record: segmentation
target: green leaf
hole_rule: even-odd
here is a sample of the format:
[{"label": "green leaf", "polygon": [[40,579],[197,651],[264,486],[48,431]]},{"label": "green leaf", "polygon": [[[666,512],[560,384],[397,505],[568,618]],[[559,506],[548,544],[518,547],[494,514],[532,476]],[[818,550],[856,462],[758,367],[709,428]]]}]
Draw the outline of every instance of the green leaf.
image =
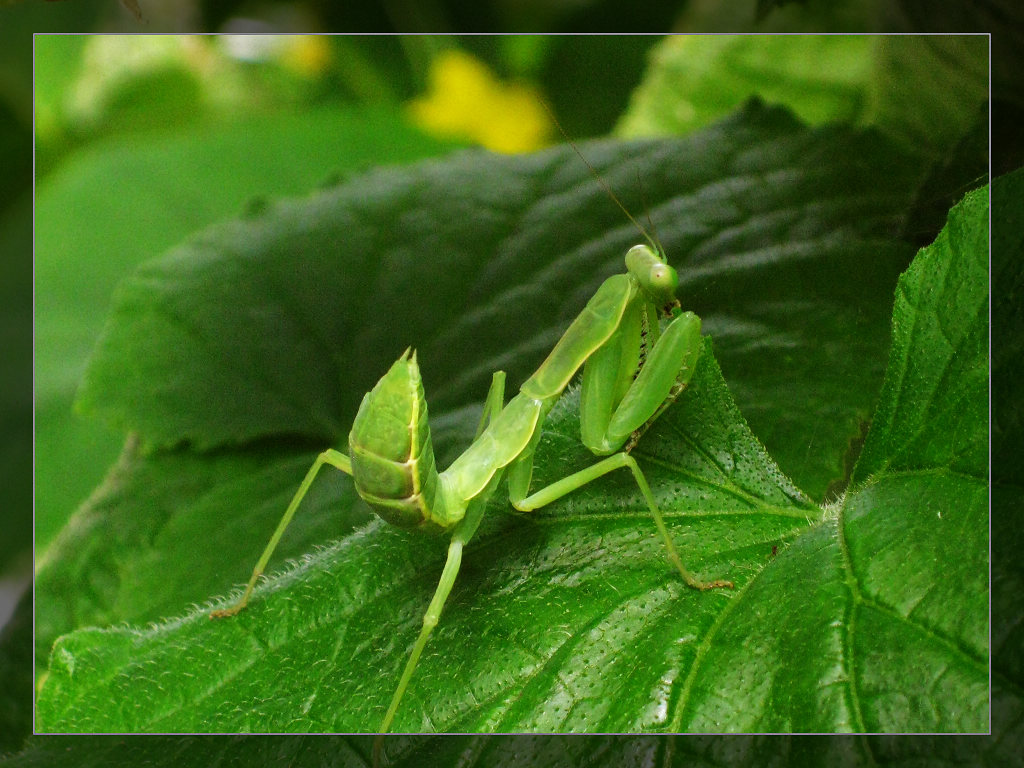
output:
[{"label": "green leaf", "polygon": [[[678,729],[669,702],[675,670],[707,652],[705,636],[727,602],[726,594],[706,594],[687,589],[672,570],[630,474],[622,473],[535,514],[510,516],[502,498],[475,539],[444,617],[417,672],[418,682],[396,724],[398,730],[588,731]],[[374,729],[390,696],[390,681],[399,671],[444,558],[444,542],[389,529],[379,521],[357,530],[281,575],[258,593],[257,604],[234,620],[211,622],[203,610],[148,630],[82,630],[57,642],[39,713],[44,729],[139,731],[250,730],[365,731]],[[636,451],[670,520],[674,537],[698,572],[743,579],[765,567],[772,548],[797,535],[817,512],[773,467],[741,422],[708,351],[686,396],[659,420]],[[576,396],[562,398],[547,425],[536,472],[539,485],[594,462],[579,445]],[[255,696],[263,701],[241,715],[236,705]],[[110,711],[110,695],[133,704]],[[270,684],[276,696],[260,698],[257,691]],[[350,490],[337,505],[355,504]]]},{"label": "green leaf", "polygon": [[[903,670],[908,689],[896,693],[887,675],[863,672],[873,711],[862,710],[866,719],[879,711],[914,711],[922,719],[919,730],[940,730],[945,720],[957,731],[978,728],[978,716],[987,709],[988,612],[985,598],[988,588],[988,239],[988,187],[972,192],[954,208],[936,242],[921,251],[909,270],[900,278],[893,318],[893,344],[879,405],[843,507],[854,602],[850,620],[877,636],[902,637],[897,653],[884,660],[882,667],[895,663]],[[902,541],[914,540],[914,557],[909,559]]]},{"label": "green leaf", "polygon": [[877,126],[911,151],[929,153],[940,161],[971,128],[988,99],[988,39],[983,35],[827,36],[713,35],[668,37],[659,45],[644,81],[635,94],[631,108],[619,123],[618,134],[629,137],[688,133],[719,119],[753,96],[785,106],[811,125],[835,121]]},{"label": "green leaf", "polygon": [[854,474],[854,482],[868,482],[873,476],[936,471],[985,481],[988,462],[987,395],[988,379],[988,187],[971,192],[952,210],[946,226],[933,244],[921,250],[912,267],[899,280],[893,316],[893,338],[888,368],[873,426]]},{"label": "green leaf", "polygon": [[[327,440],[340,442],[360,396],[410,341],[420,350],[441,466],[471,439],[491,370],[505,367],[516,384],[538,363],[605,274],[621,270],[621,254],[636,237],[568,151],[513,158],[471,153],[405,170],[373,173],[307,200],[276,204],[253,218],[218,227],[140,270],[123,288],[84,393],[89,406],[141,434],[145,449],[135,446],[54,547],[37,583],[38,642],[45,650],[58,633],[78,628],[58,641],[38,700],[43,730],[370,730],[377,727],[439,574],[445,543],[369,522],[344,475],[326,475],[280,553],[304,558],[268,580],[242,615],[216,623],[189,607],[243,580],[303,471]],[[911,514],[892,521],[861,485],[836,507],[817,508],[782,474],[746,428],[717,367],[718,356],[731,387],[805,428],[797,450],[841,463],[852,423],[826,428],[812,388],[827,379],[838,393],[826,413],[852,416],[874,399],[882,377],[866,371],[888,346],[870,318],[887,315],[903,247],[883,234],[898,225],[917,171],[875,135],[801,127],[784,113],[756,106],[687,141],[593,144],[584,150],[613,188],[628,190],[638,168],[667,252],[684,255],[684,306],[698,308],[712,337],[691,387],[635,448],[685,558],[701,576],[733,578],[738,590],[696,593],[673,574],[629,473],[614,474],[533,515],[512,515],[500,494],[465,557],[462,572],[394,725],[399,730],[983,730],[985,708],[954,711],[956,702],[976,702],[986,664],[974,619],[986,604],[970,579],[945,599],[957,620],[921,626],[907,610],[902,568],[918,567],[933,586],[944,584],[935,559],[971,574],[985,549],[976,534],[978,507],[968,506],[959,538],[939,536]],[[546,422],[535,482],[554,479],[595,460],[579,444],[573,392]],[[928,659],[948,662],[948,685],[925,693],[900,654],[936,638]],[[824,379],[802,378],[805,354],[835,367]],[[776,389],[764,388],[755,364],[769,360]],[[122,622],[160,621],[148,629],[102,628]]]},{"label": "green leaf", "polygon": [[[988,614],[988,469],[988,187],[971,192],[952,211],[936,242],[921,251],[909,270],[900,278],[893,318],[893,345],[878,408],[842,511],[851,561],[866,564],[849,568],[855,583],[852,622],[863,626],[865,633],[903,638],[882,668],[894,663],[904,671],[907,689],[896,692],[886,674],[864,674],[874,711],[904,710],[931,714],[936,723],[922,722],[919,730],[940,730],[939,722],[949,722],[955,731],[979,728],[978,714],[987,710]],[[908,559],[902,541],[914,540],[916,557]]]}]

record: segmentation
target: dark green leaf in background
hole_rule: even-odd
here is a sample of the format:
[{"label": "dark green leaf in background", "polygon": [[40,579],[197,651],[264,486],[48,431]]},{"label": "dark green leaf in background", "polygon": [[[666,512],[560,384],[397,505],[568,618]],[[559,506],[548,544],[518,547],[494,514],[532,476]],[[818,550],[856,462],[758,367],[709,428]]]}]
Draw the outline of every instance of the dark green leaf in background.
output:
[{"label": "dark green leaf in background", "polygon": [[[209,231],[127,281],[83,389],[83,405],[157,446],[189,440],[201,447],[287,432],[336,441],[344,436],[358,400],[405,345],[418,346],[432,404],[446,407],[474,401],[486,390],[491,370],[507,367],[513,380],[526,378],[604,276],[621,268],[620,252],[638,237],[573,155],[508,158],[471,154],[406,175],[397,171],[376,172],[313,200],[282,203],[268,215]],[[679,145],[616,157],[597,146],[587,152],[598,169],[637,211],[645,199],[659,235],[681,272],[683,302],[703,315],[706,330],[719,339],[722,364],[743,408],[782,410],[784,417],[759,436],[772,448],[795,444],[808,477],[796,478],[818,497],[841,470],[836,454],[817,448],[845,443],[868,413],[885,361],[889,292],[910,254],[891,238],[916,175],[914,166],[876,137],[837,129],[801,130],[783,112],[756,109]],[[802,408],[791,407],[795,382],[804,381]],[[246,271],[230,254],[242,254],[262,267]],[[227,389],[236,394],[229,404],[214,395]],[[445,375],[435,360],[456,371]],[[875,183],[884,168],[887,184]]]},{"label": "dark green leaf in background", "polygon": [[912,150],[931,154],[939,158],[945,156],[953,144],[968,131],[980,107],[986,103],[989,93],[989,38],[984,34],[962,35],[885,36],[873,38],[877,54],[874,59],[869,120]]}]

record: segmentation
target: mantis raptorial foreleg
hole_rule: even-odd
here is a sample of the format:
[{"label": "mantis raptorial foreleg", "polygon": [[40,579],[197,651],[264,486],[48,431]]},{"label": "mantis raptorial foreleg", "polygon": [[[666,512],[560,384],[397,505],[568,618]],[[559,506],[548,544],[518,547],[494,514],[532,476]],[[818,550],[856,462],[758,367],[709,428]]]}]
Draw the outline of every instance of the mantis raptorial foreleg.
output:
[{"label": "mantis raptorial foreleg", "polygon": [[[211,613],[215,617],[232,615],[244,607],[277,544],[322,466],[329,464],[352,476],[358,493],[383,519],[398,526],[445,532],[451,536],[446,563],[405,668],[381,724],[381,733],[390,727],[425,646],[440,617],[460,567],[463,550],[476,531],[488,500],[508,473],[509,497],[514,506],[527,511],[548,504],[615,469],[628,468],[635,478],[671,559],[688,585],[700,589],[733,586],[726,580],[699,580],[687,570],[673,544],[651,489],[635,459],[627,453],[637,438],[688,383],[700,352],[700,321],[694,314],[681,312],[674,294],[679,278],[656,249],[640,244],[626,254],[627,274],[608,277],[515,398],[504,404],[504,373],[495,373],[476,435],[469,447],[442,473],[436,469],[427,418],[427,407],[415,354],[407,351],[363,399],[349,435],[349,456],[332,449],[319,455],[304,479],[257,564],[241,598],[234,605]],[[608,457],[530,494],[534,456],[547,415],[579,368],[584,368],[581,396],[581,441],[595,454]],[[658,320],[668,322],[662,332]]]}]

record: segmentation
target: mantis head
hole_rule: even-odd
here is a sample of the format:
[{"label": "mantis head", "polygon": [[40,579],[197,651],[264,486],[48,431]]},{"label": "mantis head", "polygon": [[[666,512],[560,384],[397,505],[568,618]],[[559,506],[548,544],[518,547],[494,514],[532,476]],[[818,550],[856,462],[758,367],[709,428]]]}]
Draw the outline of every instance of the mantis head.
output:
[{"label": "mantis head", "polygon": [[662,307],[677,304],[675,293],[678,287],[678,276],[676,270],[664,260],[660,252],[645,243],[631,247],[625,257],[626,266],[630,274],[655,304]]}]

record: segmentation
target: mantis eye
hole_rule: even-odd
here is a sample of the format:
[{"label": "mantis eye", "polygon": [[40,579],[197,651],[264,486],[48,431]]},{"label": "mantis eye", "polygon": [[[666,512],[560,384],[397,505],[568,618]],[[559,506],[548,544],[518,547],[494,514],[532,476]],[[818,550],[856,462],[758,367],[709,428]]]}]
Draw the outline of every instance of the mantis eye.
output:
[{"label": "mantis eye", "polygon": [[676,270],[669,265],[662,263],[652,265],[649,275],[649,283],[652,291],[658,293],[663,292],[670,293],[674,293],[678,286],[678,276]]}]

